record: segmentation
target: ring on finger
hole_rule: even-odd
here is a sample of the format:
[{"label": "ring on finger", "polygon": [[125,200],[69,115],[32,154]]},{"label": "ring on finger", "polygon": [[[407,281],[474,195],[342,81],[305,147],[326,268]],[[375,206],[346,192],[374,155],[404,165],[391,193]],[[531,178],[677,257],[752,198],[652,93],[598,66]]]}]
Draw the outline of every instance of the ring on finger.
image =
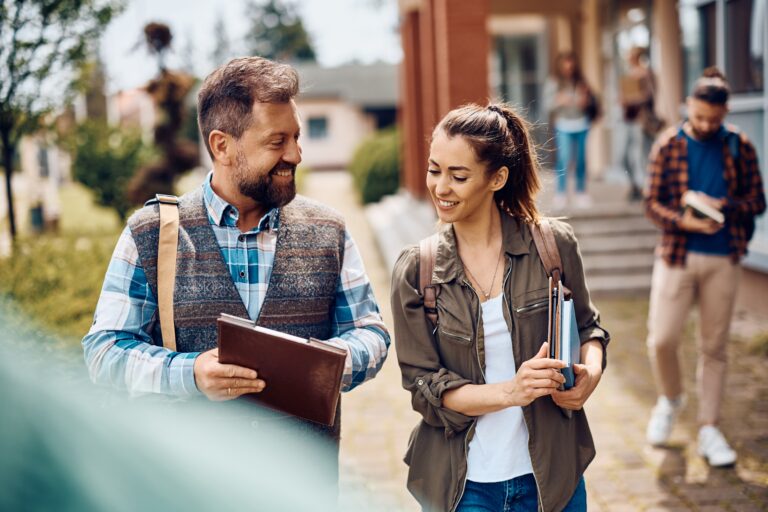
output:
[{"label": "ring on finger", "polygon": [[231,396],[231,389],[229,386],[227,389],[227,396]]}]

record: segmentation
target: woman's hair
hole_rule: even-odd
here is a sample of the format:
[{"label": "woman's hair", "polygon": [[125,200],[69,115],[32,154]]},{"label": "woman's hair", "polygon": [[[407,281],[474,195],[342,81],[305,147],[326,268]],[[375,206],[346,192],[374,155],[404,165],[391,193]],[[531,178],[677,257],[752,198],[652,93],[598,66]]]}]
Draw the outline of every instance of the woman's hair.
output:
[{"label": "woman's hair", "polygon": [[509,170],[508,178],[503,188],[494,193],[494,198],[499,207],[518,220],[529,222],[537,222],[539,217],[535,202],[535,198],[540,188],[539,167],[536,150],[529,133],[529,125],[511,106],[501,103],[497,103],[482,107],[476,104],[468,104],[451,111],[439,122],[433,133],[433,137],[441,131],[449,137],[462,136],[473,149],[478,160],[486,165],[486,172],[489,177],[505,165]]},{"label": "woman's hair", "polygon": [[[554,70],[555,70],[555,76],[559,82],[571,82],[575,84],[579,84],[584,83],[584,80],[577,56],[574,51],[562,51],[556,55]],[[566,60],[571,60],[573,63],[573,72],[571,77],[565,77],[562,73],[562,62]]]},{"label": "woman's hair", "polygon": [[706,68],[703,72],[701,77],[696,80],[690,97],[715,105],[725,105],[728,100],[730,92],[730,88],[726,79],[722,72],[714,66]]}]

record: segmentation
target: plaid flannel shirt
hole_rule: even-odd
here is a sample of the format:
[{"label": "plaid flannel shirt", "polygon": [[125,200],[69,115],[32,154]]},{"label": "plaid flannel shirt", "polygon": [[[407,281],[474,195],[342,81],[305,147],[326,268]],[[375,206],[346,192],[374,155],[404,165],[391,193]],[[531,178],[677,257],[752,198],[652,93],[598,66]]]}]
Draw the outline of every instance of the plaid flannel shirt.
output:
[{"label": "plaid flannel shirt", "polygon": [[[199,352],[180,353],[152,344],[151,334],[158,319],[157,301],[149,286],[130,230],[126,226],[119,240],[108,268],[92,327],[82,341],[86,364],[93,381],[125,389],[132,395],[159,393],[184,397],[201,395],[194,380],[194,362]],[[385,362],[390,341],[357,247],[350,234],[346,231],[344,257],[337,287],[336,301],[332,316],[332,338],[325,341],[348,350],[342,380],[342,391],[348,391],[375,376]],[[213,192],[210,173],[204,183],[204,200],[216,239],[235,285],[251,318],[256,319],[265,298],[274,260],[279,222],[278,210],[274,209],[265,214],[258,226],[243,235],[237,227],[238,211]]]},{"label": "plaid flannel shirt", "polygon": [[[668,129],[658,138],[651,151],[648,168],[648,177],[644,194],[647,217],[663,231],[660,244],[657,248],[657,255],[672,266],[681,266],[685,264],[687,251],[686,246],[687,234],[678,227],[682,216],[681,197],[688,189],[687,139],[680,134],[680,125]],[[727,183],[728,194],[722,211],[725,215],[730,237],[730,258],[736,263],[746,254],[748,242],[746,222],[765,211],[766,205],[762,181],[755,148],[744,133],[729,124],[726,128],[727,133],[735,133],[739,138],[738,166],[735,161],[724,136],[723,145],[724,177]]]}]

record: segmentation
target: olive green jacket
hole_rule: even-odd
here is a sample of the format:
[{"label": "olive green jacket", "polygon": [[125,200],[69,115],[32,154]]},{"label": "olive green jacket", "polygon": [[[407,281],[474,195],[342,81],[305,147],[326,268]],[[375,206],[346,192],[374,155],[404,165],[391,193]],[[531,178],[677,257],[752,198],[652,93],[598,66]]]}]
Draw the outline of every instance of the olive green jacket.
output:
[{"label": "olive green jacket", "polygon": [[[479,298],[467,279],[457,251],[455,234],[451,225],[441,227],[432,281],[441,285],[437,301],[438,326],[434,334],[425,316],[419,285],[419,246],[405,248],[394,266],[392,285],[392,306],[397,355],[403,378],[403,386],[412,394],[412,407],[423,416],[411,435],[405,461],[409,466],[408,488],[425,510],[454,510],[463,494],[467,470],[467,452],[477,419],[443,407],[441,397],[445,391],[470,383],[484,384],[485,356]],[[584,471],[596,453],[584,410],[576,411],[569,417],[546,395],[522,408],[529,435],[529,449],[539,493],[539,506],[542,511],[561,510],[570,499]],[[516,367],[536,354],[547,337],[547,305],[548,279],[528,227],[502,213],[503,246],[505,251],[504,294],[504,316],[511,334]],[[564,284],[572,291],[581,343],[597,338],[604,346],[603,368],[609,335],[599,324],[599,314],[591,302],[584,277],[579,249],[571,227],[563,222],[551,220],[563,267]]]}]

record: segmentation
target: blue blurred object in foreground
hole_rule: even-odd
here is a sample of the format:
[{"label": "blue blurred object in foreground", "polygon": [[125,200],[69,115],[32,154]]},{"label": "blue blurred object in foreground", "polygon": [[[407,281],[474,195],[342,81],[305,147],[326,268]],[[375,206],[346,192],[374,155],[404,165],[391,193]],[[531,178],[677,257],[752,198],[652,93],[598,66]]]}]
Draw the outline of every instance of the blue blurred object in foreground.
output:
[{"label": "blue blurred object in foreground", "polygon": [[92,385],[87,379],[80,359],[70,360],[40,334],[16,328],[0,300],[0,324],[4,328],[0,348],[0,510],[50,511],[227,510],[328,510],[336,507],[335,453],[323,440],[295,431],[289,422],[276,420],[276,415],[247,403],[174,402],[163,400],[128,400]]}]

